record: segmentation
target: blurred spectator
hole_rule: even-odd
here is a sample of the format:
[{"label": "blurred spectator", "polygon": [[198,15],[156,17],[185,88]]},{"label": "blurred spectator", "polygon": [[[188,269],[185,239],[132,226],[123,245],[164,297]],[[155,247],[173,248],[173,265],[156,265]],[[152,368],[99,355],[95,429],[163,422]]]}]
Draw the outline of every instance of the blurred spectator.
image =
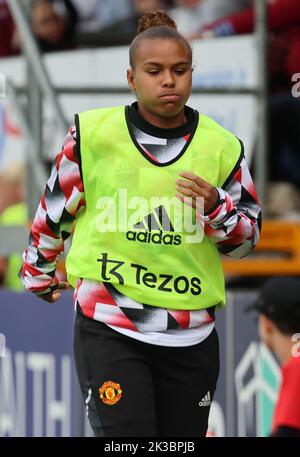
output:
[{"label": "blurred spectator", "polygon": [[25,168],[23,162],[15,163],[15,162],[6,166],[6,168],[1,171],[0,180],[0,215],[2,215],[3,211],[10,206],[24,201],[25,191]]},{"label": "blurred spectator", "polygon": [[31,19],[32,29],[38,41],[40,48],[42,52],[70,49],[74,47],[74,34],[77,22],[77,13],[70,0],[35,0],[32,6]]},{"label": "blurred spectator", "polygon": [[[25,169],[24,165],[21,161],[20,163],[15,163],[3,171],[3,174],[0,178],[0,226],[26,226],[28,216],[27,207],[24,202],[25,194]],[[18,273],[22,264],[22,258],[21,253],[13,252],[7,257],[0,257],[0,283],[5,287],[17,291],[22,291],[22,287],[20,287],[20,282],[18,277]]]},{"label": "blurred spectator", "polygon": [[[268,217],[289,220],[296,221],[300,222],[300,189],[298,189],[293,185],[289,182],[271,182],[268,187],[268,192],[267,199],[265,205],[265,211],[268,215]],[[299,175],[300,171],[299,166],[295,170]],[[290,181],[287,178],[286,181]]]},{"label": "blurred spectator", "polygon": [[137,34],[138,21],[139,17],[147,12],[161,9],[165,9],[166,5],[162,0],[132,0],[133,13],[125,19],[118,21],[111,25],[93,34],[77,34],[77,43],[81,46],[116,46],[129,44]]},{"label": "blurred spectator", "polygon": [[277,277],[269,279],[260,290],[257,300],[247,308],[255,310],[259,313],[259,332],[261,340],[265,343],[269,350],[273,352],[279,360],[281,365],[282,379],[276,404],[273,416],[272,432],[271,437],[300,437],[300,402],[298,393],[300,380],[300,282],[299,278],[291,277]]},{"label": "blurred spectator", "polygon": [[185,35],[190,34],[199,30],[207,23],[214,21],[219,18],[239,10],[246,6],[246,0],[176,0],[174,4],[178,5],[170,11],[170,15],[177,24],[179,32]]},{"label": "blurred spectator", "polygon": [[0,0],[0,57],[6,57],[14,54],[18,51],[13,47],[13,40],[15,28],[9,9],[5,0]]},{"label": "blurred spectator", "polygon": [[[291,96],[291,77],[300,71],[300,0],[269,0],[268,9],[269,44],[268,63],[270,97],[269,102],[269,139],[270,163],[270,177],[272,181],[288,182],[300,188],[300,136],[299,132],[300,118],[300,106],[299,99]],[[255,26],[255,9],[251,7],[208,24],[191,37],[222,37],[237,34],[244,34],[253,33]],[[270,207],[276,206],[276,201],[272,201]]]},{"label": "blurred spectator", "polygon": [[133,11],[131,0],[71,0],[77,11],[79,16],[78,29],[79,32],[91,32],[98,31],[103,28],[106,27],[115,22],[123,19],[131,15]]},{"label": "blurred spectator", "polygon": [[[269,163],[271,180],[278,182],[287,182],[296,186],[300,189],[300,131],[299,127],[300,123],[300,103],[299,99],[293,98],[289,91],[287,92],[271,94],[269,101],[269,146],[270,158]],[[274,195],[273,203],[271,200],[271,205],[278,205],[278,198]],[[285,213],[289,212],[287,204],[284,209]],[[293,193],[296,194],[296,188]]]},{"label": "blurred spectator", "polygon": [[[300,0],[269,0],[268,11],[268,23],[270,32],[269,41],[269,69],[272,80],[271,80],[273,87],[280,85],[286,86],[291,80],[292,75],[299,72],[300,52]],[[199,25],[198,32],[189,38],[218,37],[222,37],[237,34],[246,34],[253,33],[255,25],[255,9],[251,7],[234,14],[227,16],[205,25]]]}]

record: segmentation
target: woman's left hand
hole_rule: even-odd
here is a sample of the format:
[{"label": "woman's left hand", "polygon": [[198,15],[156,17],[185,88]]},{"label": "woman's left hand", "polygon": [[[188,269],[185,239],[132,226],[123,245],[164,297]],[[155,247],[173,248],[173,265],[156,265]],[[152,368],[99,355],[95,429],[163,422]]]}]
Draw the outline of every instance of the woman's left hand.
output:
[{"label": "woman's left hand", "polygon": [[192,197],[192,207],[196,209],[196,197],[202,197],[204,200],[204,213],[207,215],[216,203],[219,195],[217,189],[213,186],[192,172],[188,171],[180,172],[180,176],[186,179],[180,179],[176,180],[176,190],[177,192],[176,197],[184,203],[184,197]]}]

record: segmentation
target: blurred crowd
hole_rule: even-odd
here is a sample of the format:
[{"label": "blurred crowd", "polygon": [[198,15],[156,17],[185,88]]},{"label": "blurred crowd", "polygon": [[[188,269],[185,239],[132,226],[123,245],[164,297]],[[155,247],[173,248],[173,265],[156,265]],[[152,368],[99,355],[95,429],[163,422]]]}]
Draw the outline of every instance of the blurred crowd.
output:
[{"label": "blurred crowd", "polygon": [[[177,23],[179,31],[190,40],[253,33],[255,24],[254,0],[84,0],[20,0],[27,8],[30,24],[42,52],[47,52],[86,47],[128,45],[136,35],[138,18],[146,12],[160,9],[166,10]],[[268,62],[271,92],[283,90],[290,84],[292,75],[299,72],[300,50],[300,0],[268,0],[269,52]],[[15,26],[6,0],[0,0],[0,57],[6,57],[20,53],[22,41],[18,30]]]},{"label": "blurred crowd", "polygon": [[[20,0],[27,8],[31,26],[42,51],[53,51],[90,46],[100,47],[105,46],[129,44],[136,34],[138,18],[146,12],[161,9],[166,10],[178,24],[179,31],[184,34],[197,33],[210,24],[223,17],[245,8],[252,1],[246,0],[113,0]],[[6,0],[0,0],[0,56],[7,56],[19,53],[21,40],[15,27]]]},{"label": "blurred crowd", "polygon": [[[128,45],[136,35],[138,19],[145,12],[163,9],[176,21],[179,31],[190,41],[197,39],[211,39],[252,33],[255,28],[255,17],[254,0],[57,0],[19,0],[26,8],[33,33],[42,52],[49,52],[83,48]],[[300,213],[300,98],[291,96],[292,80],[293,75],[298,74],[300,80],[300,0],[267,0],[268,16],[268,59],[269,107],[269,150],[270,180],[275,184],[274,191],[270,193],[269,209],[271,215],[280,217],[295,209]],[[24,220],[24,211],[18,205],[24,201],[24,195],[16,181],[21,182],[23,174],[20,168],[14,172],[3,170],[0,176],[0,225],[8,223],[15,212],[21,225]],[[22,40],[6,1],[0,0],[0,59],[21,54]],[[7,268],[7,259],[0,259],[0,285],[5,280],[3,273]],[[15,209],[9,211],[10,206]]]}]

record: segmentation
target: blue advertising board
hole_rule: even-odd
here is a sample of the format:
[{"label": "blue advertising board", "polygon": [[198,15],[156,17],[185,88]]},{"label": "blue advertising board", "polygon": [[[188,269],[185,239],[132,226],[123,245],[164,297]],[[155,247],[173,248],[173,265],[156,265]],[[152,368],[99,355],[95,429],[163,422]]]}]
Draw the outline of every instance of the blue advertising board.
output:
[{"label": "blue advertising board", "polygon": [[[74,310],[72,293],[66,292],[58,302],[52,304],[42,301],[30,293],[16,293],[0,291],[0,379],[0,436],[87,436],[91,435],[77,381],[72,353]],[[258,341],[256,323],[253,315],[245,314],[245,309],[255,296],[254,292],[228,292],[226,308],[218,312],[216,322],[220,344],[221,369],[216,393],[212,404],[209,425],[208,436],[267,436],[270,431],[273,409],[280,380],[280,370],[277,362],[264,345]]]}]

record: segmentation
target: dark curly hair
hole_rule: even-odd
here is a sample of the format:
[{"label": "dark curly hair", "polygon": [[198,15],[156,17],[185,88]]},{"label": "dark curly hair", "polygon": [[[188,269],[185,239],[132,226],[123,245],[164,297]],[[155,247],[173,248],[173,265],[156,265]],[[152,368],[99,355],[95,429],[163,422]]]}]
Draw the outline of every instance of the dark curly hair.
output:
[{"label": "dark curly hair", "polygon": [[178,32],[176,24],[168,15],[165,11],[157,10],[157,11],[146,13],[139,19],[138,28],[138,34],[133,40],[130,46],[129,53],[130,66],[134,69],[135,54],[142,41],[146,39],[172,39],[180,41],[184,44],[189,54],[191,66],[192,64],[192,48],[185,38]]}]

